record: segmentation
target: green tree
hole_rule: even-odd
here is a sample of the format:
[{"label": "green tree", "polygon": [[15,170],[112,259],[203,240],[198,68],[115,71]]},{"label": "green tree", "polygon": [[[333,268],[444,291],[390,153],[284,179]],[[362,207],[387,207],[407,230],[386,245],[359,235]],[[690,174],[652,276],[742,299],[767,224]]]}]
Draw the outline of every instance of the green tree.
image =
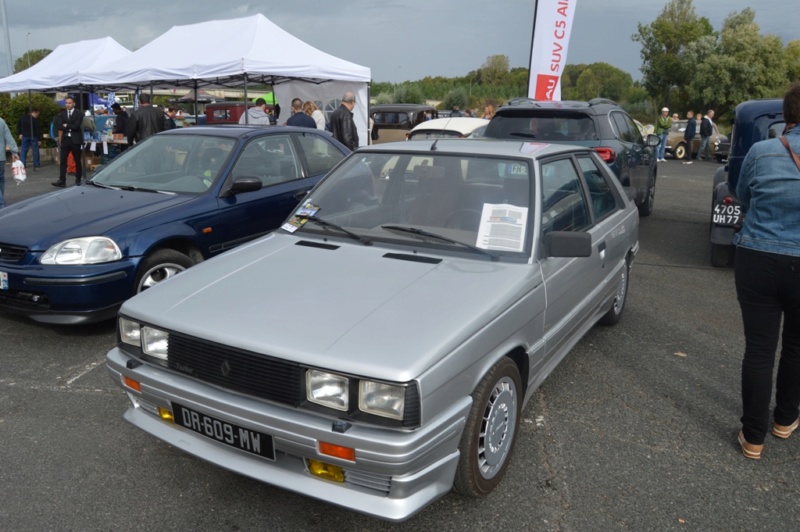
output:
[{"label": "green tree", "polygon": [[506,83],[509,73],[509,58],[505,55],[493,55],[488,57],[480,69],[480,83],[490,85],[502,85]]},{"label": "green tree", "polygon": [[787,44],[786,49],[787,78],[789,82],[800,80],[800,40],[792,40]]},{"label": "green tree", "polygon": [[424,103],[425,99],[418,85],[411,83],[404,83],[396,88],[393,94],[394,103],[412,103],[419,104]]},{"label": "green tree", "polygon": [[440,106],[441,109],[452,109],[456,105],[463,109],[468,108],[469,102],[467,92],[463,87],[458,87],[453,89],[446,94],[442,103]]},{"label": "green tree", "polygon": [[22,56],[15,61],[14,66],[14,74],[23,71],[39,62],[45,57],[51,53],[51,49],[39,49],[35,50],[26,51]]},{"label": "green tree", "polygon": [[690,58],[696,66],[688,89],[699,109],[714,108],[718,115],[725,114],[739,103],[750,99],[782,96],[788,85],[788,54],[780,38],[773,35],[762,36],[755,20],[755,13],[750,7],[738,12],[731,13],[725,20],[715,47],[709,51],[709,41],[703,40],[690,50]]},{"label": "green tree", "polygon": [[651,96],[669,106],[674,87],[684,84],[691,75],[693,66],[683,56],[688,45],[705,35],[713,35],[713,30],[707,18],[701,18],[696,15],[692,0],[670,0],[656,19],[648,25],[637,24],[638,32],[631,37],[633,41],[642,43],[641,55],[643,62],[641,69],[644,76],[644,85]]},{"label": "green tree", "polygon": [[[31,107],[40,109],[40,114],[39,119],[43,134],[49,134],[49,126],[51,121],[62,108],[50,97],[40,93],[30,93],[30,99],[28,93],[22,93],[8,100],[6,109],[3,109],[2,103],[0,103],[0,110],[16,140],[18,139],[17,125],[21,117],[28,113]],[[9,97],[4,93],[0,97],[4,96]]]}]

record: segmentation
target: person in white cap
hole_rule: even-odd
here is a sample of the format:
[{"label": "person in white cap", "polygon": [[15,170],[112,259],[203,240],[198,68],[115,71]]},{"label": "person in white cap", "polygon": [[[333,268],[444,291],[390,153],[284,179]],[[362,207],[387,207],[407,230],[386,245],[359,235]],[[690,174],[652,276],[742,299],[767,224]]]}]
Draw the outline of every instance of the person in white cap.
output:
[{"label": "person in white cap", "polygon": [[657,148],[657,160],[660,162],[666,162],[665,157],[665,150],[667,142],[667,138],[673,122],[669,116],[669,110],[667,107],[663,107],[657,120],[655,133],[660,136],[661,142]]}]

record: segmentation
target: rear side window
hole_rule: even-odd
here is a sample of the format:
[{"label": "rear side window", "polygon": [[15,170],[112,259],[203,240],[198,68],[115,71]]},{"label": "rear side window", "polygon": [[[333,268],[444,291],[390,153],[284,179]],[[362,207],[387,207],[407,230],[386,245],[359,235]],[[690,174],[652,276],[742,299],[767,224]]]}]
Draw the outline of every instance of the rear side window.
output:
[{"label": "rear side window", "polygon": [[232,172],[233,178],[242,177],[258,177],[262,182],[263,186],[268,186],[301,178],[295,152],[290,137],[286,135],[268,135],[250,141],[237,161]]},{"label": "rear side window", "polygon": [[344,155],[334,146],[319,135],[311,134],[301,134],[298,138],[306,163],[307,170],[309,176],[315,176],[325,174],[343,159]]},{"label": "rear side window", "polygon": [[[626,115],[618,112],[612,112],[611,115],[612,120],[618,133],[619,138],[621,141],[634,143],[637,142],[637,137],[641,139],[637,129],[634,124],[633,130],[626,119]],[[634,134],[634,130],[636,130],[637,134]]]}]

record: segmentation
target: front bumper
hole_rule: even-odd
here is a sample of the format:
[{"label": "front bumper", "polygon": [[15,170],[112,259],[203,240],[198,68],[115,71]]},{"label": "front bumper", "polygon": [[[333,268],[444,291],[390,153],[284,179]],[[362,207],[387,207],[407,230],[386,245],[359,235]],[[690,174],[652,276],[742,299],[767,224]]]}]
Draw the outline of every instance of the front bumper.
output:
[{"label": "front bumper", "polygon": [[[471,397],[465,397],[436,419],[413,431],[354,425],[342,433],[332,430],[335,418],[254,399],[218,388],[149,364],[136,365],[137,360],[115,347],[107,354],[107,366],[111,376],[127,392],[132,404],[123,417],[135,426],[176,447],[219,466],[260,481],[383,519],[397,521],[406,519],[451,490],[459,455],[458,447],[471,403]],[[156,414],[159,406],[174,412],[173,402],[222,421],[273,436],[275,460],[269,460],[229,446],[162,419]],[[343,467],[346,481],[340,483],[315,477],[308,471],[307,458]],[[355,449],[355,462],[340,459],[319,453],[320,441]],[[141,391],[137,392],[123,384],[123,376],[141,383]]]},{"label": "front bumper", "polygon": [[113,318],[121,304],[132,295],[136,260],[125,259],[114,263],[77,266],[54,266],[6,264],[0,263],[0,273],[4,273],[7,281],[0,290],[0,309],[10,312],[27,316],[39,322],[59,324],[78,324],[95,322]]}]

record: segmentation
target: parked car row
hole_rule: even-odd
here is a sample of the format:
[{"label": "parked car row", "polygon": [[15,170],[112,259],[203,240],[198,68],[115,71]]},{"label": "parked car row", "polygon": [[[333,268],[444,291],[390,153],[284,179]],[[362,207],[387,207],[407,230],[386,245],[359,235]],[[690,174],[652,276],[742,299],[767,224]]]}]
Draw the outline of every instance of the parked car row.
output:
[{"label": "parked car row", "polygon": [[[491,121],[461,118],[424,121],[410,132],[411,141],[372,145],[350,153],[326,132],[303,128],[236,126],[197,127],[160,133],[124,152],[83,185],[17,203],[0,212],[0,307],[49,323],[86,323],[117,315],[118,343],[107,355],[107,370],[131,401],[124,418],[142,430],[197,457],[255,479],[388,520],[405,520],[452,489],[471,497],[487,496],[502,479],[511,462],[524,405],[574,345],[597,323],[616,325],[625,310],[631,268],[637,253],[639,217],[652,213],[657,169],[653,149],[659,137],[643,138],[631,117],[607,99],[547,105],[519,99],[501,107]],[[406,128],[426,110],[395,109],[396,125]]]}]

